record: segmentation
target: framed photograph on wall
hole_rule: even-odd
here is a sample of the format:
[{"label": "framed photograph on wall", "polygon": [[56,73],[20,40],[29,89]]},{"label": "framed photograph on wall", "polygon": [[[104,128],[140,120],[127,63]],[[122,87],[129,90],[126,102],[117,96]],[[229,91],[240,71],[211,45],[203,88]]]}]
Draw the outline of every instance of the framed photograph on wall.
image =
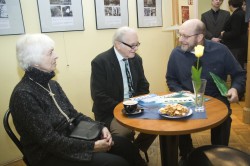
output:
[{"label": "framed photograph on wall", "polygon": [[41,32],[54,32],[75,31],[83,31],[84,29],[83,11],[82,6],[82,0],[37,0],[40,20]]},{"label": "framed photograph on wall", "polygon": [[7,0],[0,0],[0,35],[11,35],[24,34],[25,32],[25,31],[22,14],[20,2],[20,0],[11,0],[13,1]]},{"label": "framed photograph on wall", "polygon": [[137,23],[139,28],[146,27],[155,27],[162,26],[162,1],[160,0],[137,0],[137,15],[138,21]]},{"label": "framed photograph on wall", "polygon": [[128,1],[126,0],[95,0],[95,4],[96,20],[96,29],[107,29],[118,28],[124,26],[128,26],[128,20],[129,22],[128,15]]},{"label": "framed photograph on wall", "polygon": [[183,23],[188,20],[190,19],[189,6],[181,6],[181,10],[182,22]]}]

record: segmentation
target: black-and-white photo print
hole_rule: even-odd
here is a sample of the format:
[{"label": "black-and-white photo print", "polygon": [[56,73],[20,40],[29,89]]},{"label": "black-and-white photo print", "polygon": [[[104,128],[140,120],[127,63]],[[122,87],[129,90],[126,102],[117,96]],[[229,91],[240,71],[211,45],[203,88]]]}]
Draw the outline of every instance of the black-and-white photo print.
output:
[{"label": "black-and-white photo print", "polygon": [[144,16],[156,16],[156,1],[154,0],[144,0]]},{"label": "black-and-white photo print", "polygon": [[4,0],[0,0],[0,18],[8,18],[8,15],[6,1]]},{"label": "black-and-white photo print", "polygon": [[104,4],[105,16],[121,16],[120,7],[120,0],[104,0]]}]

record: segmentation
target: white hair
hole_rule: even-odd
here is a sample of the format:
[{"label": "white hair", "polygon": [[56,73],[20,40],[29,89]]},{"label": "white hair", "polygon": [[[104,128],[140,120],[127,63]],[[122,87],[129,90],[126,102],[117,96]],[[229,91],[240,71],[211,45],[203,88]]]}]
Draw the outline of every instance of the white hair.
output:
[{"label": "white hair", "polygon": [[16,44],[16,55],[20,66],[23,70],[27,70],[29,67],[37,64],[41,61],[41,57],[44,55],[45,51],[50,50],[48,49],[54,48],[54,41],[48,36],[44,34],[26,34],[19,39]]},{"label": "white hair", "polygon": [[136,33],[136,31],[132,28],[125,26],[124,27],[120,27],[120,28],[116,30],[115,34],[113,36],[113,44],[115,44],[115,41],[124,41],[124,38],[127,33]]}]

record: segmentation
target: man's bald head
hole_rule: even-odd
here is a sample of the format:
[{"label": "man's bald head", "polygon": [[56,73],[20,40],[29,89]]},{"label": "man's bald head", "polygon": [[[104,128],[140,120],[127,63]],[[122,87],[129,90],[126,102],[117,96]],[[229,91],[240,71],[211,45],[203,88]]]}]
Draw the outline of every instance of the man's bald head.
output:
[{"label": "man's bald head", "polygon": [[191,19],[186,21],[180,26],[179,30],[181,33],[190,34],[201,34],[205,35],[206,31],[206,29],[204,23],[198,19]]}]

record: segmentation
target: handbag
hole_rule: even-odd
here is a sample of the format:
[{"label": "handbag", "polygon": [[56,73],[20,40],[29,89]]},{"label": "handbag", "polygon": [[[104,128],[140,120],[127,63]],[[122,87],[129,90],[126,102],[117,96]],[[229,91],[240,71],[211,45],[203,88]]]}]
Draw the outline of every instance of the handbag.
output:
[{"label": "handbag", "polygon": [[98,138],[100,138],[102,131],[103,126],[100,124],[96,122],[88,121],[80,121],[75,127],[70,134],[69,137],[80,139],[92,141],[90,140],[98,140]]},{"label": "handbag", "polygon": [[100,138],[102,132],[103,126],[102,124],[94,121],[80,121],[75,127],[74,124],[71,122],[73,122],[75,118],[71,118],[71,119],[66,115],[58,104],[53,94],[49,85],[48,83],[48,86],[52,95],[51,96],[55,104],[58,109],[67,120],[67,122],[63,122],[58,128],[57,126],[57,130],[62,130],[63,127],[61,127],[69,124],[70,126],[71,132],[69,133],[69,137],[74,138],[91,141],[94,140],[98,140],[96,139]]}]

